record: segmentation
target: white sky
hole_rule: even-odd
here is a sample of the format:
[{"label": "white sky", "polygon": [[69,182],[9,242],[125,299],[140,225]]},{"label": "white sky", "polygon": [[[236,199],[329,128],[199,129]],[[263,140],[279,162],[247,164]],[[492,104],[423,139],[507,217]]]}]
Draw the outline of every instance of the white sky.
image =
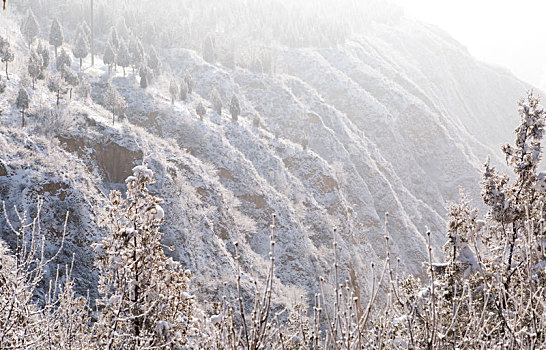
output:
[{"label": "white sky", "polygon": [[467,47],[473,56],[483,61],[507,67],[518,77],[546,90],[546,0],[394,0],[403,6],[407,14],[422,20],[436,25],[450,33],[453,37]]}]

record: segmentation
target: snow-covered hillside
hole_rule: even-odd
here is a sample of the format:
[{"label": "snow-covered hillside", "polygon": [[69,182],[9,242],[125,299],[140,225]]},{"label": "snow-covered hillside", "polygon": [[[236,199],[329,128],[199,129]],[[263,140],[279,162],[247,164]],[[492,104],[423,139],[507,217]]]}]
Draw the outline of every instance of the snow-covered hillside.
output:
[{"label": "snow-covered hillside", "polygon": [[[436,256],[441,258],[441,247],[445,240],[445,204],[458,198],[459,187],[478,200],[481,165],[489,154],[500,165],[498,144],[509,141],[513,126],[517,124],[516,103],[529,87],[507,72],[475,61],[463,47],[438,29],[406,18],[394,23],[375,23],[335,48],[275,48],[276,73],[256,73],[244,68],[206,63],[197,51],[186,49],[157,50],[163,61],[163,73],[146,90],[139,86],[139,75],[128,68],[125,77],[120,67],[109,76],[100,54],[91,68],[89,56],[84,60],[81,73],[75,60],[72,69],[90,78],[91,98],[65,97],[56,108],[56,96],[39,80],[35,89],[27,88],[32,98],[26,126],[21,129],[21,116],[15,105],[20,84],[28,86],[27,70],[28,48],[17,27],[23,15],[9,12],[1,16],[0,35],[9,37],[16,56],[5,91],[0,97],[0,196],[13,216],[12,206],[33,211],[39,198],[44,198],[42,217],[50,251],[60,244],[58,235],[66,210],[70,211],[67,239],[60,261],[67,262],[74,253],[77,264],[75,275],[82,291],[95,285],[90,244],[104,234],[99,226],[110,189],[124,189],[124,181],[134,165],[146,162],[158,178],[151,190],[164,199],[166,244],[174,248],[172,254],[195,273],[193,283],[203,296],[223,294],[223,282],[233,285],[235,270],[234,241],[239,242],[246,286],[254,278],[261,280],[266,276],[271,225],[276,233],[276,293],[288,303],[303,292],[310,296],[319,289],[318,276],[326,276],[330,289],[333,282],[333,237],[335,228],[341,272],[363,295],[369,287],[370,264],[385,258],[385,235],[388,231],[393,256],[399,257],[403,271],[420,274],[426,254],[426,231],[430,230]],[[110,78],[128,104],[126,119],[113,121],[102,99]],[[186,101],[170,102],[169,79],[181,81],[188,70],[196,85]],[[219,90],[225,108],[219,116],[207,101],[214,87]],[[233,94],[238,95],[243,110],[237,122],[232,122],[228,105]],[[1,237],[10,243],[14,240],[3,217],[0,221]],[[195,112],[199,102],[208,107],[202,121]],[[301,145],[306,134],[309,146]]]}]

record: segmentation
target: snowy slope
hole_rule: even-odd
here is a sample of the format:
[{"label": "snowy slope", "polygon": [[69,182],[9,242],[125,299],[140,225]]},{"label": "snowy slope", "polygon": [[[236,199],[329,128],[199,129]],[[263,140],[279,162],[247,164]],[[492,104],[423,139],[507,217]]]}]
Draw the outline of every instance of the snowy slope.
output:
[{"label": "snowy slope", "polygon": [[[146,90],[140,89],[137,77],[128,69],[126,78],[118,68],[111,80],[128,102],[128,119],[111,124],[111,114],[104,107],[102,97],[108,81],[107,70],[100,61],[92,69],[88,58],[83,64],[92,84],[92,100],[63,100],[59,118],[45,113],[55,107],[55,98],[40,81],[33,95],[27,127],[21,130],[19,113],[13,105],[24,70],[25,44],[15,28],[16,17],[0,23],[1,32],[16,41],[17,57],[7,91],[0,98],[0,197],[8,205],[32,210],[38,196],[44,197],[44,212],[50,252],[59,244],[58,237],[48,236],[60,226],[65,210],[71,211],[63,263],[75,253],[82,290],[93,286],[92,255],[89,245],[104,233],[98,226],[109,189],[123,189],[124,180],[134,165],[146,160],[159,179],[151,189],[164,199],[166,244],[174,246],[173,254],[195,273],[194,286],[217,297],[224,281],[232,285],[235,272],[233,242],[239,241],[246,282],[265,276],[271,226],[275,214],[277,291],[287,302],[305,290],[310,294],[318,290],[317,276],[327,276],[328,286],[333,286],[333,232],[336,227],[342,277],[350,277],[354,286],[366,294],[370,262],[380,263],[385,257],[385,232],[390,233],[392,254],[400,257],[403,271],[420,273],[426,250],[426,230],[430,230],[438,259],[444,239],[444,205],[457,197],[460,186],[477,199],[480,167],[488,154],[498,161],[498,143],[508,141],[515,119],[516,102],[529,86],[505,72],[475,61],[460,45],[436,29],[407,19],[392,25],[378,24],[337,48],[278,49],[276,54],[278,65],[276,74],[257,74],[241,68],[232,69],[207,63],[194,51],[182,49],[162,53],[166,66],[177,67],[173,75],[180,81],[187,68],[196,82],[195,91],[187,100],[170,104],[167,73]],[[240,96],[243,113],[237,123],[232,122],[226,107],[220,116],[213,111],[207,99],[214,86],[219,90],[226,106],[234,93]],[[208,108],[203,122],[194,111],[200,101]],[[0,224],[3,239],[13,243],[4,219]],[[307,150],[298,143],[304,132],[310,137]],[[389,212],[388,229],[383,218]]]}]

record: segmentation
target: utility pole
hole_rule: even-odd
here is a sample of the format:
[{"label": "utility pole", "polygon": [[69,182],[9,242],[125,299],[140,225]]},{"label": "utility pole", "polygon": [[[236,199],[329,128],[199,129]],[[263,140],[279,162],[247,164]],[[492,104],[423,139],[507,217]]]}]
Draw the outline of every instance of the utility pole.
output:
[{"label": "utility pole", "polygon": [[94,0],[90,0],[91,10],[90,8],[91,21],[90,19],[91,27],[91,41],[90,45],[91,53],[91,66],[94,66],[94,3],[93,5]]}]

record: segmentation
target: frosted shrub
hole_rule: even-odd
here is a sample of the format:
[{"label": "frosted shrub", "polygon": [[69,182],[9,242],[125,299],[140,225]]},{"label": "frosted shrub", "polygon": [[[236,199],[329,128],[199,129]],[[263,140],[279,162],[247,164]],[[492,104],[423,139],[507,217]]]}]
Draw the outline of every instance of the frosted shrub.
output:
[{"label": "frosted shrub", "polygon": [[531,92],[519,104],[520,124],[516,130],[516,144],[503,146],[508,166],[512,168],[516,176],[511,182],[509,177],[496,171],[488,161],[485,165],[482,186],[482,199],[489,209],[483,221],[478,219],[477,210],[469,206],[468,200],[462,194],[460,202],[449,206],[448,231],[448,242],[445,247],[448,259],[444,264],[435,264],[429,259],[429,284],[422,286],[410,277],[401,283],[402,288],[394,292],[396,300],[392,307],[403,321],[395,330],[395,335],[411,348],[486,348],[490,349],[543,348],[546,344],[546,316],[544,287],[546,283],[544,245],[544,201],[546,190],[544,184],[545,174],[536,170],[542,157],[541,144],[543,136],[545,113],[539,106],[539,101]]},{"label": "frosted shrub", "polygon": [[[85,298],[76,296],[73,289],[73,281],[71,277],[71,268],[67,268],[63,282],[59,276],[59,268],[55,280],[50,282],[45,298],[40,304],[34,303],[33,299],[36,295],[37,289],[44,276],[44,270],[58,255],[63,246],[50,258],[44,257],[44,248],[45,238],[41,232],[40,221],[40,215],[42,202],[38,201],[36,215],[29,219],[26,213],[20,213],[15,207],[15,211],[18,221],[12,224],[4,203],[2,207],[4,218],[11,232],[15,237],[15,248],[11,255],[6,244],[0,239],[0,349],[42,349],[47,346],[57,349],[68,349],[85,348],[90,338],[87,302]],[[64,242],[65,230],[63,230],[62,242]],[[67,214],[64,227],[66,229]]]},{"label": "frosted shrub", "polygon": [[101,297],[97,302],[100,311],[97,322],[94,326],[94,340],[99,349],[108,348],[175,348],[187,343],[191,319],[192,297],[188,292],[189,272],[183,270],[181,265],[165,255],[161,241],[163,235],[159,229],[164,217],[164,212],[160,205],[163,201],[149,193],[147,186],[155,182],[152,171],[142,164],[133,169],[133,176],[128,177],[126,181],[127,187],[126,198],[118,191],[111,191],[106,223],[109,233],[101,242],[93,245],[98,257],[96,263],[100,273],[99,290]]}]

